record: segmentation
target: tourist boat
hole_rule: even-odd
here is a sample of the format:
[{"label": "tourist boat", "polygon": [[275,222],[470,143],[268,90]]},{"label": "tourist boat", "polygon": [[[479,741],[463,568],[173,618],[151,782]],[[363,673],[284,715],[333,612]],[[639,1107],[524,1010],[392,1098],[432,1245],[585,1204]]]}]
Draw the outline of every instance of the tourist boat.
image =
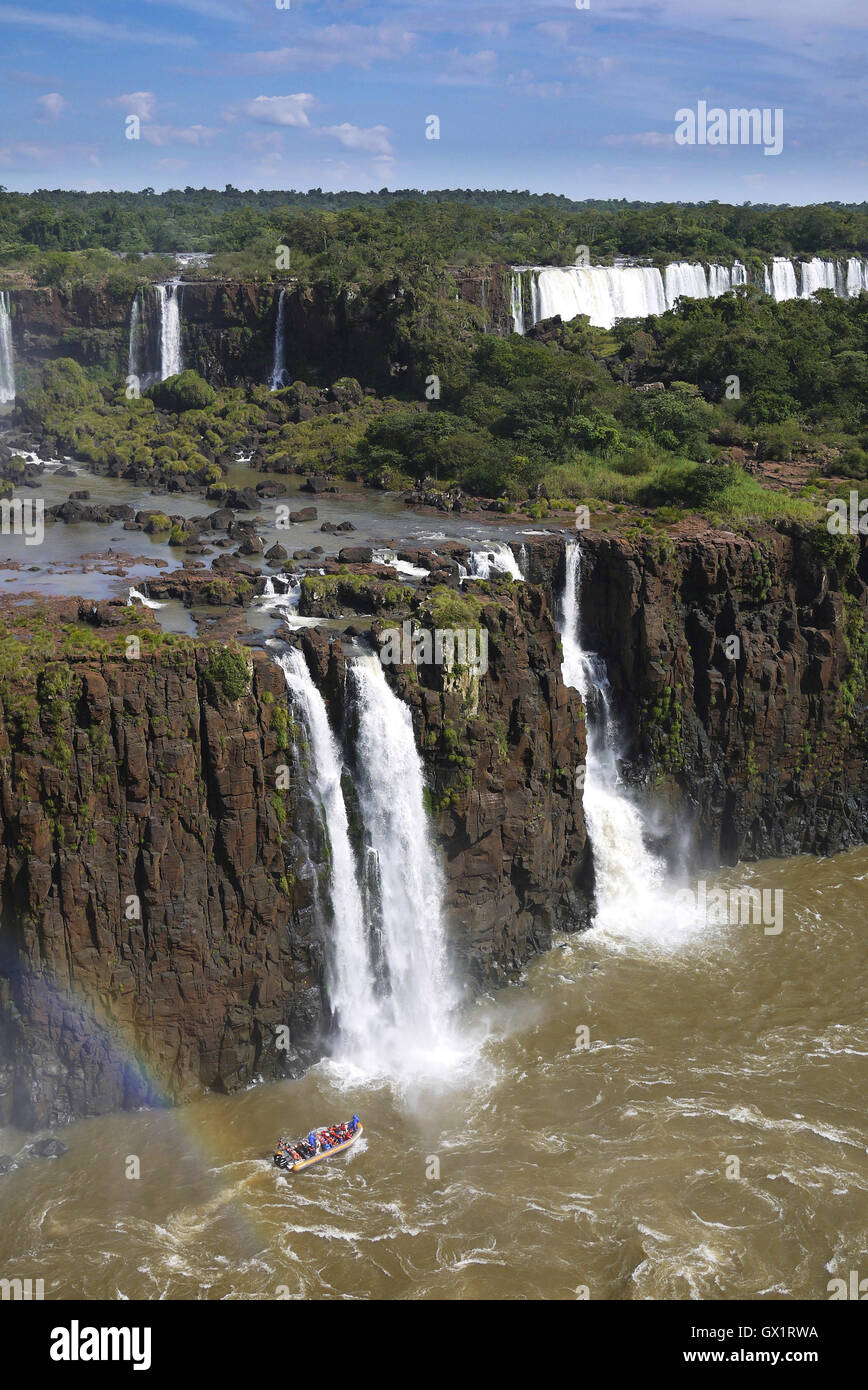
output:
[{"label": "tourist boat", "polygon": [[[322,1150],[308,1158],[299,1160],[293,1163],[282,1161],[279,1149],[274,1156],[275,1165],[294,1172],[298,1172],[324,1159],[339,1153],[350,1147],[363,1133],[363,1125],[359,1123],[357,1129],[345,1140],[338,1144],[333,1144],[331,1148]],[[314,1131],[318,1138],[323,1134],[324,1129]],[[296,1144],[305,1142],[296,1140]]]}]

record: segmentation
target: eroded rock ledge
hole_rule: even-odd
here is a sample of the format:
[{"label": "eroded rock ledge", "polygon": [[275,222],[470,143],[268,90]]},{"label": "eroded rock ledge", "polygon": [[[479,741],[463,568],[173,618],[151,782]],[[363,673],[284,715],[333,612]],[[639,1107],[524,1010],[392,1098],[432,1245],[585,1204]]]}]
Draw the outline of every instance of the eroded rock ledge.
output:
[{"label": "eroded rock ledge", "polygon": [[[64,613],[23,610],[2,641],[2,718],[0,730],[0,1121],[31,1128],[119,1108],[186,1101],[209,1086],[231,1091],[252,1081],[296,1074],[326,1048],[330,1022],[324,983],[325,948],[314,888],[324,897],[329,849],[308,789],[305,742],[279,669],[265,652],[160,636],[148,614],[116,604],[65,603]],[[454,952],[471,982],[501,982],[534,951],[548,947],[554,927],[580,924],[585,835],[573,770],[585,746],[581,704],[559,679],[559,642],[541,589],[509,585],[485,597],[484,620],[490,631],[489,673],[475,690],[436,667],[398,672],[395,680],[410,703],[445,855]],[[344,724],[343,645],[308,631],[303,642],[339,730]],[[137,660],[124,656],[131,625],[142,646]],[[275,790],[280,766],[291,771],[289,790]],[[279,1025],[289,1028],[290,1052],[277,1047]]]}]

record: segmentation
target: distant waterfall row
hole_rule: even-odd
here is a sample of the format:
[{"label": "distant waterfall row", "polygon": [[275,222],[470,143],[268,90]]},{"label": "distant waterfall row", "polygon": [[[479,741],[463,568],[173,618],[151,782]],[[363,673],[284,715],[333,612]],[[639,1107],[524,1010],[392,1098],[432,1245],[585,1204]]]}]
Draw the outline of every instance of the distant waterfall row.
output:
[{"label": "distant waterfall row", "polygon": [[347,693],[355,735],[356,788],[362,825],[362,844],[353,845],[343,787],[344,759],[341,746],[331,728],[325,704],[300,651],[292,650],[277,658],[311,746],[307,774],[312,794],[319,805],[327,835],[329,863],[328,987],[338,1026],[336,1059],[367,1074],[406,1073],[439,1066],[448,1056],[449,1019],[454,1003],[447,961],[442,874],[432,843],[425,809],[423,768],[415,743],[409,708],[391,691],[378,658],[372,654],[350,658],[347,670]]},{"label": "distant waterfall row", "polygon": [[183,369],[181,326],[181,282],[173,281],[167,284],[158,284],[141,289],[135,295],[131,306],[128,364],[128,374],[137,378],[141,387],[146,387],[180,373]]},{"label": "distant waterfall row", "polygon": [[0,292],[0,405],[14,400],[16,392],[15,386],[14,357],[11,324],[11,306],[8,292]]},{"label": "distant waterfall row", "polygon": [[659,315],[672,308],[680,297],[714,298],[740,285],[754,282],[777,301],[810,297],[817,289],[828,288],[840,297],[853,297],[868,287],[868,264],[855,256],[845,260],[824,260],[816,258],[801,263],[778,257],[764,267],[761,279],[749,274],[747,268],[737,260],[732,266],[681,262],[671,263],[662,272],[655,267],[629,266],[513,267],[509,299],[514,333],[521,334],[541,320],[559,316],[565,321],[586,314],[593,325],[609,328],[619,319]]}]

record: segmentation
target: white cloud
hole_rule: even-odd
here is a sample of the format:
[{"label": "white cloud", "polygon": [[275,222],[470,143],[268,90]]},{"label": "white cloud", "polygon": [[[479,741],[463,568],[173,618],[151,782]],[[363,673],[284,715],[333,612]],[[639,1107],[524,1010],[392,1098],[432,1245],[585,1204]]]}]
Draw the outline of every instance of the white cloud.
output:
[{"label": "white cloud", "polygon": [[136,115],[142,120],[150,120],[156,104],[157,98],[153,92],[145,91],[138,91],[119,95],[118,97],[108,99],[107,104],[122,108],[125,113]]},{"label": "white cloud", "polygon": [[59,92],[49,92],[37,98],[37,103],[42,109],[44,121],[55,120],[62,114],[68,104],[65,98]]},{"label": "white cloud", "polygon": [[194,125],[187,127],[175,127],[168,125],[141,125],[141,138],[153,146],[163,146],[181,144],[200,146],[208,144],[218,132],[215,128],[207,127],[203,125]]},{"label": "white cloud", "polygon": [[302,68],[306,71],[327,70],[339,65],[350,65],[365,68],[378,64],[399,61],[409,56],[417,42],[416,34],[403,29],[387,25],[372,27],[353,25],[334,25],[300,32],[294,46],[232,55],[225,60],[234,69],[275,70]]},{"label": "white cloud", "polygon": [[289,127],[306,127],[310,125],[307,109],[316,103],[314,96],[309,93],[296,93],[283,96],[266,97],[261,96],[229,109],[225,113],[228,119],[233,119],[238,112],[245,114],[258,123]]},{"label": "white cloud", "polygon": [[357,150],[380,157],[391,158],[394,152],[389,138],[391,133],[388,127],[381,125],[368,128],[361,128],[346,122],[340,125],[322,128],[320,133],[335,137],[348,149]]}]

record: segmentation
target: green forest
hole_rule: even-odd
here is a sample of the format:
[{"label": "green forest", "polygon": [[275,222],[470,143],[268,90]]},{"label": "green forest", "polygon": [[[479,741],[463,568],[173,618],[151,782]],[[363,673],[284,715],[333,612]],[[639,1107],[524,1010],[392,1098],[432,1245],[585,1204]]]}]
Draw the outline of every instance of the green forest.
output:
[{"label": "green forest", "polygon": [[349,193],[243,191],[228,187],[221,192],[206,189],[97,193],[40,190],[29,195],[0,190],[0,283],[55,284],[120,276],[131,283],[160,274],[160,265],[139,266],[140,256],[202,251],[215,257],[211,265],[188,273],[262,279],[280,278],[275,249],[287,246],[294,278],[366,283],[423,267],[470,266],[497,263],[564,265],[575,262],[577,245],[589,246],[591,261],[604,263],[619,255],[663,262],[674,259],[741,260],[750,265],[774,255],[840,255],[868,253],[868,204],[827,204],[805,207],[718,203],[640,203],[617,200],[574,201],[552,195],[464,190]]},{"label": "green forest", "polygon": [[[585,318],[539,325],[525,337],[488,334],[478,308],[457,300],[451,268],[516,263],[570,263],[577,244],[591,244],[595,262],[619,254],[656,259],[766,259],[773,254],[856,254],[868,251],[868,205],[783,206],[585,202],[515,193],[246,193],[229,187],[164,193],[0,192],[0,281],[50,285],[101,284],[121,303],[140,284],[176,267],[169,252],[208,251],[214,259],[183,274],[316,282],[337,294],[353,285],[394,305],[393,344],[405,366],[403,384],[387,395],[352,379],[299,381],[276,393],[261,385],[215,388],[189,369],[131,399],[120,377],[61,357],[19,393],[18,414],[55,452],[68,452],[97,468],[172,491],[198,487],[219,500],[228,464],[240,448],[254,452],[259,468],[277,473],[323,471],[379,487],[454,490],[538,517],[577,504],[644,509],[663,525],[695,512],[719,520],[815,518],[836,477],[868,487],[868,295],[843,300],[824,290],[810,299],[776,303],[751,284],[714,300],[685,300],[663,316],[620,322],[612,331],[592,327]],[[768,464],[797,466],[785,486],[772,486]],[[291,250],[290,271],[274,267],[278,246]],[[433,400],[422,383],[437,380]]]},{"label": "green forest", "polygon": [[[845,301],[824,290],[811,301],[776,302],[749,286],[715,300],[685,301],[662,317],[623,322],[609,333],[581,319],[549,326],[539,337],[456,336],[441,349],[452,360],[439,401],[377,397],[347,378],[323,390],[297,382],[276,393],[263,387],[215,390],[192,370],[151,387],[140,399],[127,399],[122,384],[97,383],[68,358],[46,365],[41,386],[21,395],[19,413],[42,431],[50,449],[71,453],[101,470],[174,490],[194,484],[221,498],[225,463],[238,448],[255,448],[258,466],[273,473],[323,471],[387,488],[420,486],[495,499],[505,511],[521,505],[537,518],[556,508],[605,503],[650,508],[663,524],[696,512],[724,522],[783,517],[812,520],[832,477],[868,479],[868,295]],[[771,491],[761,477],[766,460],[810,460],[802,487]]]}]

